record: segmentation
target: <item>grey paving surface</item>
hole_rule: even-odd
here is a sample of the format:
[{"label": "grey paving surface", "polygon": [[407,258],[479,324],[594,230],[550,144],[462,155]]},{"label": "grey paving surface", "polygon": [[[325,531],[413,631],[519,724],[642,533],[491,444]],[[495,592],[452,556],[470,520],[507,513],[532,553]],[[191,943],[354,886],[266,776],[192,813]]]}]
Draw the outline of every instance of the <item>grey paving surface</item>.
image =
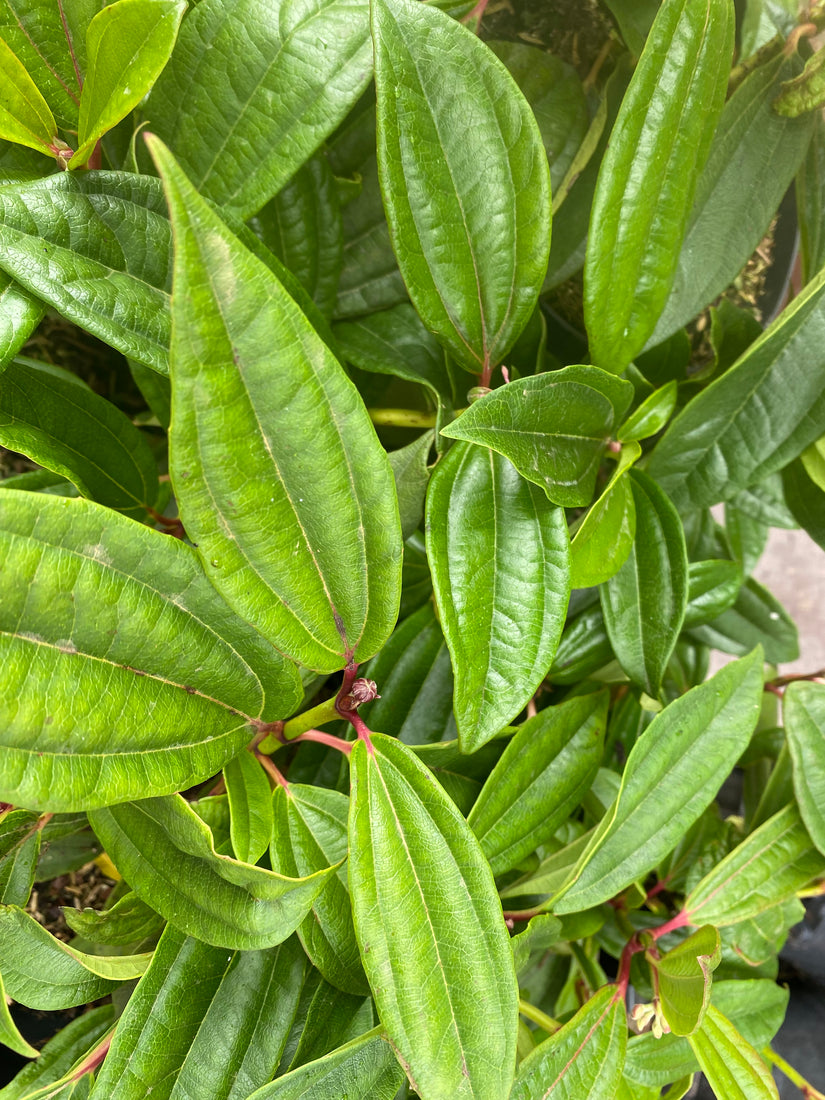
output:
[{"label": "grey paving surface", "polygon": [[798,661],[782,667],[782,672],[811,672],[825,667],[825,553],[804,532],[773,529],[770,534],[767,548],[753,575],[780,600],[796,623],[800,632],[800,657]]}]

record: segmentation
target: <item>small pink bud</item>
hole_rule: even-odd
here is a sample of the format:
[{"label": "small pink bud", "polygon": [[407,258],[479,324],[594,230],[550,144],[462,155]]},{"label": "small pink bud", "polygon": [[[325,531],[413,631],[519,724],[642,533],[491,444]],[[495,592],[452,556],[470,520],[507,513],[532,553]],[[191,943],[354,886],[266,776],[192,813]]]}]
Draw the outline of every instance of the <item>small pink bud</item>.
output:
[{"label": "small pink bud", "polygon": [[354,681],[350,690],[350,697],[353,702],[353,708],[381,697],[377,691],[377,686],[374,681],[363,678],[359,678]]}]

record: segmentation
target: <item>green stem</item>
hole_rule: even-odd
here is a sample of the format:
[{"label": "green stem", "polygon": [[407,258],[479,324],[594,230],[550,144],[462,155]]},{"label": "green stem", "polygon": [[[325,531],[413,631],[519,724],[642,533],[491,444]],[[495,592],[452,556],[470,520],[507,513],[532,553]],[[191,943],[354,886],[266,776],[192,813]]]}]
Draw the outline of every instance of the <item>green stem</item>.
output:
[{"label": "green stem", "polygon": [[436,426],[436,414],[416,410],[396,408],[369,408],[368,412],[373,423],[377,425],[411,428],[432,428]]},{"label": "green stem", "polygon": [[762,1055],[768,1063],[773,1065],[781,1071],[802,1093],[806,1100],[825,1100],[825,1095],[813,1086],[795,1069],[769,1046],[762,1049]]},{"label": "green stem", "polygon": [[256,747],[257,751],[269,755],[275,752],[287,742],[296,739],[306,732],[317,727],[340,718],[335,708],[335,697],[331,697],[307,711],[297,715],[284,723],[279,738],[271,734],[262,740]]},{"label": "green stem", "polygon": [[561,1023],[552,1018],[539,1009],[524,1000],[519,999],[519,1013],[526,1018],[537,1024],[540,1028],[548,1034],[553,1034],[561,1028]]}]

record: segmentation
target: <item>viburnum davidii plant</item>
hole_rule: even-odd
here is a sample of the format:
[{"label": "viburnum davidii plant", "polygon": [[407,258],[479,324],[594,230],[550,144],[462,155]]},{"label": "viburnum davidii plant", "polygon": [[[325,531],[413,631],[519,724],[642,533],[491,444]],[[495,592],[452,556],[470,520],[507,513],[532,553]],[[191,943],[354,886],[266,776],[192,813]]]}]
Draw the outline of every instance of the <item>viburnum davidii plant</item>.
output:
[{"label": "viburnum davidii plant", "polygon": [[[825,548],[825,128],[821,119],[824,7],[722,0],[610,1],[589,13],[604,48],[583,73],[532,42],[484,41],[483,5],[408,0],[75,0],[1,0],[0,10],[0,444],[16,456],[0,491],[0,1041],[32,1060],[0,1093],[0,1100],[402,1100],[643,1100],[683,1098],[700,1069],[721,1100],[777,1098],[771,1063],[819,1097],[770,1047],[788,1000],[776,979],[778,949],[825,877],[825,682],[775,669],[798,656],[794,623],[752,575],[770,526],[802,527]],[[802,248],[801,288],[764,332],[746,266],[795,179]],[[65,932],[43,925],[32,889],[96,859],[117,883],[102,905],[65,908]],[[21,1031],[26,1010],[76,1010],[40,1053]],[[89,387],[89,358],[131,375],[143,398],[130,407],[119,385]],[[711,650],[736,657],[709,677]]]}]

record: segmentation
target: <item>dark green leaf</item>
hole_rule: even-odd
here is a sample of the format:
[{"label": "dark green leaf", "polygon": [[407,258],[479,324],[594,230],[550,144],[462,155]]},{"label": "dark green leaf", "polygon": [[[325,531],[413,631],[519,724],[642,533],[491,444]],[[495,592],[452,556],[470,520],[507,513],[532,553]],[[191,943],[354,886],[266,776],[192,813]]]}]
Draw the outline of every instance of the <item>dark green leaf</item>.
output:
[{"label": "dark green leaf", "polygon": [[775,664],[795,661],[799,655],[798,631],[788,613],[770,593],[750,577],[741,588],[733,605],[721,615],[708,624],[690,629],[689,636],[700,643],[738,656],[750,652],[755,645],[764,647],[766,661]]},{"label": "dark green leaf", "polygon": [[[372,11],[375,52],[379,173],[386,212],[398,262],[411,297],[426,326],[438,336],[460,364],[476,373],[500,362],[515,341],[533,311],[546,269],[550,240],[550,173],[536,119],[505,67],[473,33],[435,8],[408,0],[373,0]],[[470,147],[467,142],[468,131],[475,136]]]},{"label": "dark green leaf", "polygon": [[[260,632],[303,663],[320,671],[334,671],[352,657],[363,661],[382,646],[396,620],[400,587],[401,541],[393,474],[355,387],[275,276],[232,235],[195,192],[166,149],[154,140],[151,147],[163,172],[176,238],[173,365],[173,434],[171,470],[187,532],[197,545],[211,580],[231,606],[254,622]],[[225,460],[230,440],[234,458]]]},{"label": "dark green leaf", "polygon": [[825,853],[825,685],[800,682],[788,685],[783,696],[783,711],[788,745],[793,763],[793,783],[800,812],[810,836],[821,852]]},{"label": "dark green leaf", "polygon": [[548,675],[551,682],[564,685],[577,683],[613,660],[613,652],[606,631],[601,606],[596,606],[585,611],[574,618],[564,630],[557,650],[555,659]]},{"label": "dark green leaf", "polygon": [[0,903],[23,907],[27,905],[34,881],[40,852],[43,821],[38,821],[38,815],[25,810],[14,810],[5,814],[0,820]]},{"label": "dark green leaf", "polygon": [[606,0],[606,5],[616,20],[625,43],[630,50],[638,57],[641,53],[659,6],[659,0]]},{"label": "dark green leaf", "polygon": [[825,226],[825,119],[819,113],[814,118],[813,130],[804,160],[795,179],[797,213],[800,236],[800,251],[802,259],[803,284],[811,280],[825,263],[825,240],[823,233]]},{"label": "dark green leaf", "polygon": [[660,7],[619,112],[602,165],[594,199],[585,270],[585,318],[593,363],[620,374],[651,337],[672,285],[698,179],[708,155],[715,127],[724,102],[734,37],[734,12],[731,0],[665,0]]},{"label": "dark green leaf", "polygon": [[[517,992],[512,953],[492,875],[475,836],[435,779],[401,743],[374,734],[371,748],[359,740],[351,753],[353,788],[351,800],[349,874],[356,933],[381,1020],[406,1070],[421,1096],[498,1100],[508,1094],[514,1071],[517,1028]],[[391,866],[391,875],[380,871]]]},{"label": "dark green leaf", "polygon": [[424,516],[424,507],[426,492],[430,477],[429,458],[433,445],[433,432],[429,431],[425,433],[412,443],[389,453],[388,457],[393,471],[399,503],[399,513],[401,522],[402,538],[407,539],[419,528]]},{"label": "dark green leaf", "polygon": [[107,1004],[90,1010],[74,1019],[47,1042],[38,1059],[28,1065],[4,1088],[0,1090],[0,1100],[23,1100],[61,1079],[89,1050],[93,1049],[112,1025],[114,1014],[112,1006]]},{"label": "dark green leaf", "polygon": [[111,859],[135,892],[175,927],[207,943],[233,950],[250,950],[281,943],[299,926],[333,870],[327,869],[303,878],[292,878],[216,854],[211,832],[183,798],[178,795],[124,803],[91,812],[90,821]]},{"label": "dark green leaf", "polygon": [[778,1100],[779,1095],[770,1071],[758,1053],[743,1038],[730,1022],[711,1004],[698,1031],[689,1037],[690,1044],[701,1068],[717,1096],[724,1096],[726,1100]]},{"label": "dark green leaf", "polygon": [[740,510],[729,502],[724,507],[725,529],[725,536],[732,556],[741,568],[743,575],[748,578],[752,573],[767,545],[768,530],[765,524]]},{"label": "dark green leaf", "polygon": [[120,946],[132,944],[157,934],[163,926],[163,919],[131,890],[109,908],[99,911],[89,908],[78,910],[69,906],[61,907],[67,924],[78,936],[93,943],[108,946]]},{"label": "dark green leaf", "polygon": [[311,973],[305,985],[295,1022],[279,1066],[279,1073],[293,1070],[328,1054],[337,1047],[361,1036],[376,1025],[371,998],[345,993],[327,983],[316,970]]},{"label": "dark green leaf", "polygon": [[272,837],[273,822],[271,788],[266,774],[250,752],[244,751],[223,766],[223,775],[230,808],[230,833],[233,851],[240,862],[255,864],[268,848]]},{"label": "dark green leaf", "polygon": [[468,818],[494,873],[500,874],[520,863],[523,858],[553,836],[556,829],[578,805],[590,786],[602,757],[607,708],[607,693],[600,692],[572,699],[555,707],[548,707],[524,724],[510,742],[488,778]]},{"label": "dark green leaf", "polygon": [[683,627],[688,628],[702,625],[715,619],[735,602],[743,581],[742,573],[737,563],[723,560],[710,560],[688,563],[688,594]]},{"label": "dark green leaf", "polygon": [[540,490],[522,479],[507,459],[481,446],[462,444],[453,446],[436,467],[427,496],[427,547],[437,604],[455,675],[454,706],[461,749],[469,753],[486,742],[522,710],[548,671],[560,637],[569,593],[569,547],[564,511],[551,505]]},{"label": "dark green leaf", "polygon": [[795,519],[817,545],[825,550],[825,494],[816,486],[807,473],[801,460],[797,460],[785,468],[782,475],[787,504]]}]

